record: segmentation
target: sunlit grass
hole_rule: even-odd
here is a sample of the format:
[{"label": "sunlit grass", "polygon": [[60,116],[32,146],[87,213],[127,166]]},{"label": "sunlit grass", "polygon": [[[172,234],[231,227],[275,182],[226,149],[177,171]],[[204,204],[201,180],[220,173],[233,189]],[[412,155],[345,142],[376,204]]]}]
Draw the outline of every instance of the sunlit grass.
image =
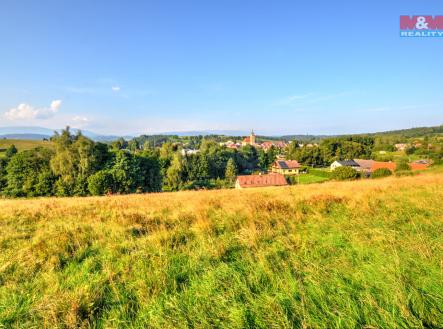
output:
[{"label": "sunlit grass", "polygon": [[0,200],[0,327],[39,327],[168,328],[177,327],[270,328],[311,327],[334,328],[360,328],[443,327],[442,247],[443,243],[443,175],[440,171],[416,176],[352,182],[328,182],[321,184],[275,188],[168,193],[105,197],[17,200]]},{"label": "sunlit grass", "polygon": [[27,150],[34,149],[38,147],[43,147],[53,149],[54,147],[53,143],[49,141],[29,140],[25,140],[5,139],[0,139],[0,157],[3,157],[7,148],[13,145],[17,148],[18,151],[22,151]]},{"label": "sunlit grass", "polygon": [[302,184],[306,184],[319,183],[324,182],[329,180],[329,178],[325,177],[318,176],[313,174],[302,174],[298,176],[298,180],[296,180],[297,183]]}]

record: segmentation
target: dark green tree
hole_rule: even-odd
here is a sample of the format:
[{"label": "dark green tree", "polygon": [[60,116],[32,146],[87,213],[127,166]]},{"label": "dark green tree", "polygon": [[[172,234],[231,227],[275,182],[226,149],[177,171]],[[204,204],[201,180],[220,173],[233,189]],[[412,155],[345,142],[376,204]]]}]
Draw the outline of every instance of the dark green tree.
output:
[{"label": "dark green tree", "polygon": [[15,155],[18,151],[14,144],[11,145],[6,149],[5,154],[7,158],[10,158]]},{"label": "dark green tree", "polygon": [[11,158],[7,165],[6,169],[7,175],[6,174],[7,184],[5,190],[5,194],[17,197],[42,195],[42,190],[38,186],[41,179],[40,175],[49,171],[49,164],[51,153],[48,149],[38,148],[33,150],[29,150],[18,153]]},{"label": "dark green tree", "polygon": [[183,173],[183,169],[182,158],[180,154],[181,153],[176,153],[172,161],[171,166],[167,169],[166,176],[166,189],[174,191],[179,190],[183,182],[182,177]]},{"label": "dark green tree", "polygon": [[140,176],[139,177],[139,183],[143,192],[156,192],[161,191],[162,183],[162,178],[161,173],[160,162],[158,156],[154,154],[150,151],[145,151],[136,157],[138,163]]},{"label": "dark green tree", "polygon": [[6,167],[8,162],[7,159],[1,158],[0,159],[0,194],[6,186],[7,184],[7,176]]},{"label": "dark green tree", "polygon": [[36,182],[35,189],[35,194],[39,196],[50,196],[54,195],[54,188],[56,180],[55,176],[52,172],[48,166],[47,168],[43,169],[38,175],[37,184]]},{"label": "dark green tree", "polygon": [[116,190],[112,172],[111,170],[101,170],[88,177],[88,188],[89,192],[93,195],[103,195],[108,193],[112,193]]},{"label": "dark green tree", "polygon": [[297,140],[292,140],[288,145],[286,149],[286,158],[289,160],[300,160],[298,159],[297,158],[297,154],[300,147],[299,148],[299,144]]},{"label": "dark green tree", "polygon": [[237,169],[234,161],[231,157],[231,159],[229,159],[226,166],[225,179],[229,185],[231,185],[235,182],[237,174]]},{"label": "dark green tree", "polygon": [[71,134],[69,126],[59,134],[57,133],[51,138],[56,147],[55,155],[51,160],[51,168],[53,172],[57,177],[56,190],[56,195],[86,195],[88,192],[88,177],[107,164],[110,157],[104,144],[96,144],[91,140],[83,136],[80,131],[75,135]]}]

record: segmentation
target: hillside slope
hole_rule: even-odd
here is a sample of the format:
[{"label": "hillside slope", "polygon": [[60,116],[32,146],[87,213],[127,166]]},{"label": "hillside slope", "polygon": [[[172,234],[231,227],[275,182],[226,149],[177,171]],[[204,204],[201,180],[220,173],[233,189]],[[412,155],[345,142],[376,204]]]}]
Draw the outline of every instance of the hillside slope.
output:
[{"label": "hillside slope", "polygon": [[0,327],[88,327],[150,327],[154,328],[191,327],[263,328],[318,327],[326,328],[379,327],[443,327],[442,247],[443,243],[443,173],[430,173],[412,177],[291,187],[242,190],[186,192],[105,197],[19,200],[0,200]]},{"label": "hillside slope", "polygon": [[54,144],[52,142],[48,141],[25,140],[9,139],[0,139],[0,156],[2,156],[4,152],[9,146],[14,145],[17,149],[19,151],[34,149],[38,147],[42,147],[52,149],[54,148]]}]

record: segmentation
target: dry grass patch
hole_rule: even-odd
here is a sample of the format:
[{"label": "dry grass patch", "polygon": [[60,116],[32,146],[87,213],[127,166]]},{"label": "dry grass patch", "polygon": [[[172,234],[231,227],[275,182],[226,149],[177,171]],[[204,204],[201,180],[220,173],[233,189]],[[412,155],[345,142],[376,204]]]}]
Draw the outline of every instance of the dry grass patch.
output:
[{"label": "dry grass patch", "polygon": [[43,198],[27,200],[0,200],[0,327],[80,327],[119,328],[225,327],[234,328],[257,327],[320,327],[324,328],[375,327],[443,327],[443,309],[442,267],[443,197],[443,174],[436,172],[416,176],[352,182],[329,182],[317,185],[241,190],[204,191],[86,198]]}]

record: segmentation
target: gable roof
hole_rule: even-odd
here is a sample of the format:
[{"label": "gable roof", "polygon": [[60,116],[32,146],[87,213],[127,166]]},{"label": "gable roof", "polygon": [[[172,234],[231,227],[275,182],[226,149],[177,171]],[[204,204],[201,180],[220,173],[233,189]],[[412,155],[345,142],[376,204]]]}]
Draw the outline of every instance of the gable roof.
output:
[{"label": "gable roof", "polygon": [[275,146],[279,148],[283,148],[286,147],[286,143],[283,141],[277,141],[273,143],[274,145]]},{"label": "gable roof", "polygon": [[412,171],[413,170],[423,170],[428,169],[426,168],[430,165],[427,163],[419,163],[415,162],[413,163],[409,163],[409,165]]},{"label": "gable roof", "polygon": [[374,162],[374,160],[358,159],[354,159],[354,160],[361,168],[370,170]]},{"label": "gable roof", "polygon": [[359,164],[353,160],[337,160],[337,162],[343,166],[355,167],[359,167]]},{"label": "gable roof", "polygon": [[[385,168],[390,170],[393,171],[396,169],[397,164],[394,162],[382,162],[374,161],[373,166],[372,164],[371,170],[372,172],[376,170],[376,169]],[[429,165],[430,164],[416,163],[412,162],[414,163],[408,163],[412,171],[421,170],[426,170]]]},{"label": "gable roof", "polygon": [[278,160],[274,162],[274,166],[280,169],[294,169],[299,168],[302,166],[295,160]]},{"label": "gable roof", "polygon": [[371,172],[372,172],[378,169],[383,168],[390,169],[388,170],[394,171],[396,168],[396,163],[392,162],[384,162],[374,161],[371,167]]},{"label": "gable roof", "polygon": [[273,143],[269,141],[264,141],[266,142],[261,143],[261,146],[266,147],[270,147],[274,144]]},{"label": "gable roof", "polygon": [[245,188],[254,187],[277,186],[283,186],[288,185],[284,176],[276,173],[264,175],[247,175],[237,176],[237,181],[241,188]]}]

